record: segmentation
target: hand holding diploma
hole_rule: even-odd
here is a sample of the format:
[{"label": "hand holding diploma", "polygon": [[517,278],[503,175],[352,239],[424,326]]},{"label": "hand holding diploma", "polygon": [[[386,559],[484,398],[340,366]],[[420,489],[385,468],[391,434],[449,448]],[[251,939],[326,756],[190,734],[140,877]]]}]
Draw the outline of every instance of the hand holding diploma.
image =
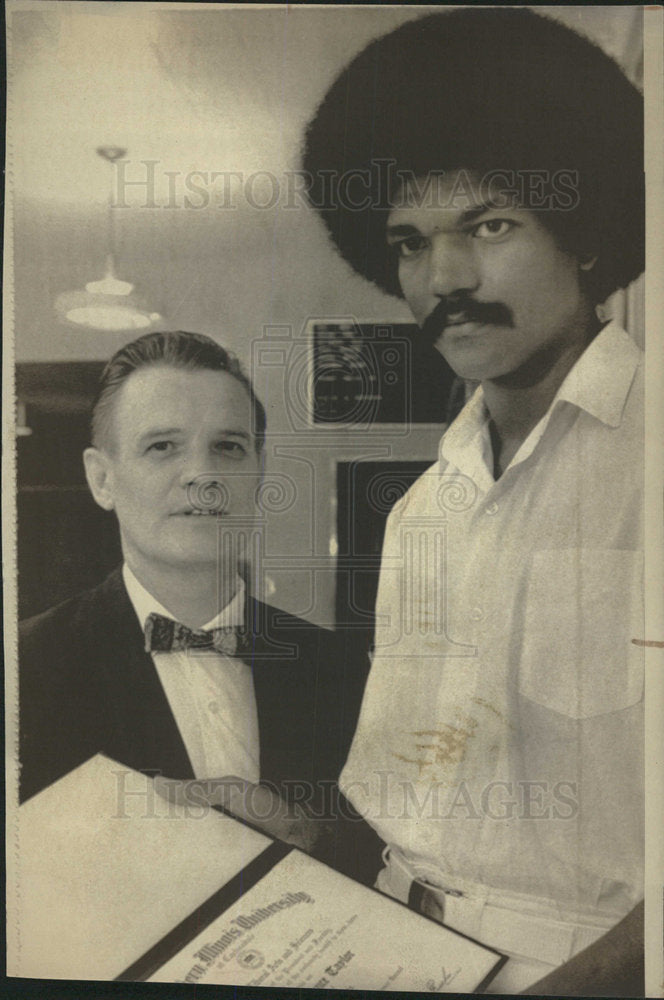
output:
[{"label": "hand holding diploma", "polygon": [[[295,844],[309,851],[328,826],[282,800],[268,788],[230,777],[212,782],[154,780],[99,755],[26,802],[19,811],[20,903],[11,935],[11,974],[24,977],[140,980],[275,987],[434,991],[462,993],[475,989],[498,970],[500,955],[427,919],[287,845]],[[249,828],[249,823],[284,842],[279,843]]]},{"label": "hand holding diploma", "polygon": [[158,776],[155,780],[155,789],[170,801],[185,807],[209,807],[220,808],[269,836],[289,844],[309,854],[313,853],[317,846],[330,830],[330,824],[320,819],[313,819],[300,803],[288,803],[268,786],[251,782],[235,776],[225,776],[221,778],[187,781],[172,781]]}]

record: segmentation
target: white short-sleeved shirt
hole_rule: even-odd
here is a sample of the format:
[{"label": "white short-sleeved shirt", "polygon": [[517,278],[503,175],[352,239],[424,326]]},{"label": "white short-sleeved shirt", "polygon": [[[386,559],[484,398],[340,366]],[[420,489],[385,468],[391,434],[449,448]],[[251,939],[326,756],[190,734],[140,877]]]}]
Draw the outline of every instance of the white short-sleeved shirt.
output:
[{"label": "white short-sleeved shirt", "polygon": [[435,884],[478,884],[546,899],[565,910],[620,918],[643,896],[643,652],[632,640],[643,636],[643,378],[641,352],[625,332],[612,322],[599,334],[567,376],[547,414],[532,431],[500,479],[495,482],[486,408],[480,388],[441,440],[440,460],[416,482],[390,515],[386,531],[377,604],[376,651],[354,742],[340,782],[342,790],[389,844],[397,846],[404,858],[425,863]]},{"label": "white short-sleeved shirt", "polygon": [[[234,776],[256,783],[260,780],[259,734],[256,702],[251,668],[238,657],[230,657],[213,650],[182,650],[173,652],[153,652],[151,656],[187,751],[195,776],[200,779]],[[123,568],[123,579],[142,629],[149,614],[154,613],[174,618],[141,584],[126,564]],[[239,577],[235,597],[213,620],[202,627],[206,630],[227,626],[240,626],[244,624],[245,584]]]}]

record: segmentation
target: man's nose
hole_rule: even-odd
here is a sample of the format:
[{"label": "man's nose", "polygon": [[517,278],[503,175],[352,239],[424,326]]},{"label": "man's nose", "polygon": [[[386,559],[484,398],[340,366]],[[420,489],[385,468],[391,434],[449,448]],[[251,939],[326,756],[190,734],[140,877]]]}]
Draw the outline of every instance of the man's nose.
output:
[{"label": "man's nose", "polygon": [[477,290],[479,282],[479,272],[473,249],[469,244],[467,234],[456,234],[438,233],[432,238],[428,279],[430,293],[440,297],[447,297],[457,293],[469,293]]},{"label": "man's nose", "polygon": [[181,459],[179,472],[180,482],[184,487],[202,478],[212,480],[221,476],[219,464],[211,454],[208,448],[200,446],[192,445],[183,452]]},{"label": "man's nose", "polygon": [[231,494],[230,485],[220,470],[215,468],[215,462],[208,457],[207,462],[195,458],[191,458],[183,463],[180,472],[180,486],[185,492],[188,504],[195,508],[221,510],[228,511],[231,501]]},{"label": "man's nose", "polygon": [[209,449],[202,447],[192,447],[183,454],[179,471],[179,481],[182,488],[186,491],[193,506],[202,506],[227,507],[230,500],[230,486],[223,471],[220,457],[210,453]]}]

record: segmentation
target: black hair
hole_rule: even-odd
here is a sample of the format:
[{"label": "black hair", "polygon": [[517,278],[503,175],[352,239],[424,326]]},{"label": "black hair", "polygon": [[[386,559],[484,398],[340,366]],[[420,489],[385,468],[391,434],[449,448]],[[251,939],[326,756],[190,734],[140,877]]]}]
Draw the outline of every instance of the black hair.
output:
[{"label": "black hair", "polygon": [[266,426],[266,415],[264,407],[256,395],[250,380],[243,370],[237,358],[211,338],[200,334],[181,331],[148,333],[119,349],[106,365],[102,372],[92,413],[92,444],[97,447],[109,439],[109,426],[115,396],[128,377],[138,369],[152,365],[163,365],[186,370],[206,370],[228,373],[244,387],[251,401],[253,413],[253,429],[256,451],[260,453],[264,442]]},{"label": "black hair", "polygon": [[325,96],[306,132],[302,170],[311,204],[319,211],[339,252],[357,272],[392,294],[400,295],[395,254],[386,246],[385,223],[400,170],[414,177],[464,168],[480,176],[498,170],[524,175],[544,171],[548,185],[549,209],[540,215],[563,249],[581,258],[599,258],[587,276],[589,293],[595,305],[637,277],[644,267],[643,99],[639,91],[601,48],[561,23],[524,8],[467,8],[436,13],[409,22],[371,43],[342,71]]}]

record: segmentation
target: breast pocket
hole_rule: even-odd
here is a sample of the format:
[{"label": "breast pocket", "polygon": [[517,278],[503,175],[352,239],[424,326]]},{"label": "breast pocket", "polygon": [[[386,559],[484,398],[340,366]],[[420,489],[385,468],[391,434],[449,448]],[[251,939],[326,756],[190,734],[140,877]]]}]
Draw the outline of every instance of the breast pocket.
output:
[{"label": "breast pocket", "polygon": [[525,587],[522,653],[519,668],[518,686],[521,695],[547,708],[575,719],[588,718],[629,707],[641,700],[643,689],[643,649],[631,641],[643,635],[643,555],[639,551],[580,549],[538,551],[534,555]]}]

